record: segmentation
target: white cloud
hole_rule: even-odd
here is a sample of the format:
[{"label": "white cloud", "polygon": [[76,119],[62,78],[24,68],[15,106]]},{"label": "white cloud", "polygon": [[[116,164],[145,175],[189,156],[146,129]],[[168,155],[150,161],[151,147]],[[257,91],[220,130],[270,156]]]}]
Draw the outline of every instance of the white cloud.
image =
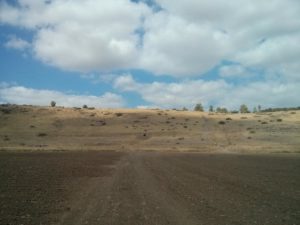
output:
[{"label": "white cloud", "polygon": [[212,27],[195,23],[189,22],[179,17],[174,16],[164,12],[160,12],[155,15],[146,21],[145,26],[146,32],[144,36],[143,50],[140,63],[141,63],[141,67],[152,71],[157,74],[166,74],[176,76],[185,76],[198,75],[214,67],[223,58],[228,54],[228,37],[224,32],[213,29]]},{"label": "white cloud", "polygon": [[[264,69],[269,69],[271,65],[280,64],[274,72],[294,79],[298,77],[299,60],[288,63],[291,59],[299,59],[300,11],[300,2],[296,0],[274,0],[270,1],[252,0],[214,0],[159,0],[155,2],[163,8],[159,11],[153,10],[142,1],[135,3],[129,0],[74,0],[70,1],[64,0],[41,1],[29,0],[19,0],[20,7],[13,7],[1,0],[0,7],[0,22],[30,29],[36,33],[32,45],[33,51],[39,60],[62,69],[88,73],[98,71],[108,73],[122,69],[138,68],[148,70],[156,74],[167,74],[172,76],[183,77],[203,74],[224,60],[233,60],[244,65],[254,66],[258,65]],[[144,31],[144,35],[140,37],[136,30]]]},{"label": "white cloud", "polygon": [[0,8],[0,22],[32,29],[36,33],[33,43],[33,51],[36,57],[43,62],[57,67],[62,69],[82,72],[101,71],[129,68],[134,65],[137,58],[139,37],[135,32],[142,24],[142,17],[151,12],[149,8],[143,3],[134,3],[128,0],[102,1],[88,0],[84,1],[78,0],[67,1],[57,0],[49,1],[19,0],[20,7],[14,7],[2,2]]},{"label": "white cloud", "polygon": [[9,39],[4,45],[6,48],[9,48],[22,51],[23,50],[24,50],[30,47],[30,43],[25,40],[24,40],[20,38],[14,37],[16,36],[11,36]]},{"label": "white cloud", "polygon": [[101,96],[85,95],[80,95],[66,94],[58,91],[48,90],[41,90],[28,88],[21,86],[9,86],[6,84],[4,85],[0,85],[0,101],[9,103],[14,104],[23,104],[40,105],[45,106],[49,105],[52,100],[56,101],[57,105],[61,106],[70,107],[81,107],[85,104],[89,106],[109,108],[113,108],[124,107],[125,103],[124,99],[119,95],[112,93],[107,92]]},{"label": "white cloud", "polygon": [[255,48],[250,49],[241,53],[237,55],[235,59],[250,67],[254,67],[263,68],[270,73],[278,73],[286,76],[284,78],[295,80],[295,79],[300,80],[300,33],[294,35],[277,37],[269,40],[266,40]]},{"label": "white cloud", "polygon": [[146,83],[139,83],[135,81],[131,75],[126,75],[120,77],[115,80],[114,85],[115,89],[126,92],[127,91],[131,91],[140,94],[143,99],[151,105],[157,106],[161,108],[176,108],[189,107],[191,110],[197,103],[201,102],[207,107],[211,104],[217,107],[218,106],[227,107],[230,109],[238,109],[240,105],[245,103],[252,107],[253,107],[259,104],[264,107],[293,106],[297,106],[300,104],[298,98],[300,95],[300,82],[289,83],[280,81],[279,80],[266,83],[262,81],[249,83],[250,84],[238,84],[234,85],[223,80],[208,81],[200,80],[190,80],[174,83],[164,83],[160,82]]}]

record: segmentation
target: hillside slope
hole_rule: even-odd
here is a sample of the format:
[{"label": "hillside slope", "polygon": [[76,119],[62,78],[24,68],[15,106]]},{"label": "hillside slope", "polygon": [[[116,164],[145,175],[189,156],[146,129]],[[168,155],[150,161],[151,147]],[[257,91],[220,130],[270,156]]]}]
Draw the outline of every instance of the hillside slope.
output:
[{"label": "hillside slope", "polygon": [[300,152],[300,111],[293,112],[289,111],[283,112],[248,114],[211,114],[204,112],[193,112],[166,110],[108,109],[85,109],[38,107],[29,106],[1,105],[0,110],[0,150],[115,150],[119,151],[144,150],[187,151],[212,152]]}]

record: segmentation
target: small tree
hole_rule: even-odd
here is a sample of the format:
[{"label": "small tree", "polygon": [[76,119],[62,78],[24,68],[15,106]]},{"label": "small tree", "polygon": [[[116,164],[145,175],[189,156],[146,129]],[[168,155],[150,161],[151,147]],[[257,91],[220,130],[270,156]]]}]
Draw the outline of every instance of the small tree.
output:
[{"label": "small tree", "polygon": [[83,105],[83,107],[81,108],[87,109],[89,107],[87,105]]},{"label": "small tree", "polygon": [[199,103],[197,104],[196,105],[194,108],[194,111],[199,111],[203,112],[204,111],[203,107],[201,103]]},{"label": "small tree", "polygon": [[248,107],[244,104],[243,103],[240,107],[240,113],[249,113]]},{"label": "small tree", "polygon": [[262,111],[261,110],[261,105],[258,105],[258,112]]},{"label": "small tree", "polygon": [[212,105],[210,105],[209,108],[209,112],[214,112],[214,109]]},{"label": "small tree", "polygon": [[253,109],[253,113],[257,113],[257,108],[255,106]]},{"label": "small tree", "polygon": [[217,113],[228,113],[228,112],[227,108],[223,107],[225,108],[217,107],[216,110]]},{"label": "small tree", "polygon": [[55,107],[56,106],[56,102],[55,101],[51,101],[50,103],[51,107]]}]

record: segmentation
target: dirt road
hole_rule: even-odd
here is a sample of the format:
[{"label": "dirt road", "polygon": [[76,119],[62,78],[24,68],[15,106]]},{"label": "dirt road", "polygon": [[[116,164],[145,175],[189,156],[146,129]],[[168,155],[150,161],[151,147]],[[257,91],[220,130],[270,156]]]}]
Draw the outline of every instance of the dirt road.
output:
[{"label": "dirt road", "polygon": [[211,224],[219,225],[226,224],[280,224],[300,224],[300,156],[291,154],[283,155],[249,155],[227,154],[174,153],[142,152],[127,153],[107,152],[83,152],[36,153],[0,153],[0,194],[0,224],[59,224],[78,225],[87,224],[120,225],[124,224],[133,225],[160,225],[172,224],[176,225]]}]

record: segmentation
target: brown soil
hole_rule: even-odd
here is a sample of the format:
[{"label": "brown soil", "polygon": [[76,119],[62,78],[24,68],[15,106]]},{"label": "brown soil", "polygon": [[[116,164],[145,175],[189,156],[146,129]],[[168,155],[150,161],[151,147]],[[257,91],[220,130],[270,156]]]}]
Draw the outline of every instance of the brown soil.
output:
[{"label": "brown soil", "polygon": [[108,152],[6,152],[0,152],[0,224],[11,225],[59,224],[78,225],[86,224],[99,225],[138,225],[142,224],[153,225],[176,224],[180,225],[205,224],[241,224],[245,225],[262,224],[270,224],[287,225],[300,223],[300,181],[299,177],[300,167],[300,156],[296,154],[243,155],[237,154],[221,154],[140,152],[124,153]]}]

